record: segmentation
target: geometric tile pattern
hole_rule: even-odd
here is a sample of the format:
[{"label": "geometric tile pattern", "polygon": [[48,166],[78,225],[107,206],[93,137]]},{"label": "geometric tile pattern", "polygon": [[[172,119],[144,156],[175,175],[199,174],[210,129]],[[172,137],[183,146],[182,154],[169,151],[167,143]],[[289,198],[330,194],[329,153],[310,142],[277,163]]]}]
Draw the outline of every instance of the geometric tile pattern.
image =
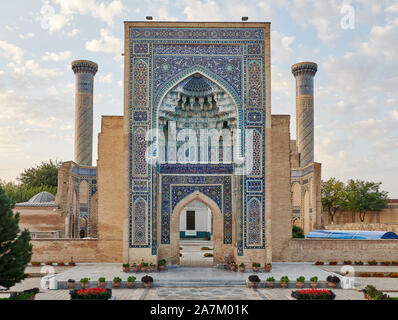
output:
[{"label": "geometric tile pattern", "polygon": [[[200,166],[180,167],[181,171],[171,173],[176,167],[158,167],[154,174],[148,174],[150,166],[143,160],[147,145],[144,134],[136,128],[155,129],[158,122],[157,110],[166,94],[179,83],[196,72],[200,73],[229,93],[237,109],[237,127],[242,130],[254,128],[253,138],[255,146],[251,151],[253,155],[254,171],[238,180],[240,184],[241,214],[242,228],[238,231],[237,239],[241,239],[239,254],[243,254],[243,249],[265,248],[265,231],[264,226],[265,216],[263,196],[265,183],[265,82],[264,28],[160,28],[132,27],[130,31],[130,42],[129,113],[130,125],[129,130],[130,166],[129,170],[130,180],[130,247],[152,247],[152,254],[157,254],[157,243],[170,243],[170,214],[176,203],[191,192],[198,190],[212,199],[218,204],[223,215],[224,243],[232,243],[232,199],[237,199],[228,166],[224,166],[220,171],[209,166],[202,171]],[[133,244],[133,214],[133,200],[140,196],[146,204],[146,242],[139,245]],[[261,228],[262,241],[253,240],[247,241],[247,231],[253,224],[249,226],[247,216],[251,212],[250,221],[260,221],[256,227]],[[161,179],[158,192],[162,194],[161,203],[152,202],[153,183],[160,175]],[[160,236],[159,242],[151,223],[156,223],[158,213],[161,215]],[[245,137],[241,134],[240,155],[244,155],[245,145]],[[252,211],[249,212],[248,201],[254,197],[258,200],[252,204]],[[193,175],[181,175],[182,171]],[[146,188],[144,183],[135,181],[147,181]],[[136,127],[138,120],[141,127]]]}]

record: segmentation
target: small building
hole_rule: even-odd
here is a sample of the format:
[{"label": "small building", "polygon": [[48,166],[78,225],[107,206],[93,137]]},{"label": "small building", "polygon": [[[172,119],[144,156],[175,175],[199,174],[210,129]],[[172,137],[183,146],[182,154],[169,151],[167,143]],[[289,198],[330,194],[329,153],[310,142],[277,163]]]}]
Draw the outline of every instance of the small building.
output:
[{"label": "small building", "polygon": [[48,192],[44,191],[34,196],[26,202],[18,203],[15,206],[14,212],[20,212],[20,220],[19,225],[21,230],[26,229],[30,231],[32,238],[60,238],[64,237],[64,230],[65,220],[57,209],[58,207],[55,203],[55,196]]}]

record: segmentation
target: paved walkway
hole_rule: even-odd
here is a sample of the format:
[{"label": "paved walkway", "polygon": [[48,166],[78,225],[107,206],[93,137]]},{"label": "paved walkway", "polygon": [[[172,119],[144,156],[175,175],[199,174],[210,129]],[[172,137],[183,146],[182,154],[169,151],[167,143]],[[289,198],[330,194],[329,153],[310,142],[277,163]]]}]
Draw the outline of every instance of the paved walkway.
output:
[{"label": "paved walkway", "polygon": [[[158,288],[154,287],[149,289],[140,288],[128,289],[112,289],[112,295],[118,300],[209,300],[292,300],[291,295],[292,289],[268,289],[262,288],[256,289],[252,289],[244,287],[226,287],[180,288],[172,288],[174,289],[160,287]],[[70,300],[69,290],[57,290],[39,289],[42,291],[36,296],[36,300]],[[334,289],[336,296],[336,300],[364,300],[363,293],[353,290]],[[40,287],[40,278],[32,278],[25,280],[11,289],[11,291],[18,291],[35,287]],[[4,297],[8,294],[0,294],[0,297]]]},{"label": "paved walkway", "polygon": [[206,253],[213,253],[213,250],[201,250],[202,247],[206,247],[213,248],[213,241],[206,241],[184,240],[180,240],[180,247],[183,249],[179,251],[182,255],[180,258],[180,263],[181,267],[213,267],[213,258],[211,257],[208,258],[203,256]]}]

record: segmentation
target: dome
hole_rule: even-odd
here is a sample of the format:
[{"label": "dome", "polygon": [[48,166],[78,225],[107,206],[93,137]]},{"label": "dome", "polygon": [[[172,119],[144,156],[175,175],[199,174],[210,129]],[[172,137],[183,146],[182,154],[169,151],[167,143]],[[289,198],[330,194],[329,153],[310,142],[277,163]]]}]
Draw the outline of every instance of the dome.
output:
[{"label": "dome", "polygon": [[29,200],[28,202],[31,203],[37,204],[41,203],[45,203],[54,202],[55,200],[55,196],[48,192],[44,191],[37,194],[30,199]]},{"label": "dome", "polygon": [[201,75],[197,73],[192,76],[189,80],[183,87],[184,92],[187,94],[194,96],[203,96],[211,93],[213,88],[212,87],[209,83],[206,78]]}]

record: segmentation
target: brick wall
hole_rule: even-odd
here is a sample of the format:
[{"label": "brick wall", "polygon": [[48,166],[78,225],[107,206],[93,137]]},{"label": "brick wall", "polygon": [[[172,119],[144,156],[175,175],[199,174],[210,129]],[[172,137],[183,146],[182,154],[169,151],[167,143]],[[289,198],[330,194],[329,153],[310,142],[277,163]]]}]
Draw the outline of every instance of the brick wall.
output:
[{"label": "brick wall", "polygon": [[373,259],[377,261],[398,261],[398,240],[354,240],[332,239],[295,239],[290,242],[291,257],[291,261],[296,262],[307,262],[322,261],[326,262],[334,260],[341,262],[345,260],[360,261],[366,262]]}]

